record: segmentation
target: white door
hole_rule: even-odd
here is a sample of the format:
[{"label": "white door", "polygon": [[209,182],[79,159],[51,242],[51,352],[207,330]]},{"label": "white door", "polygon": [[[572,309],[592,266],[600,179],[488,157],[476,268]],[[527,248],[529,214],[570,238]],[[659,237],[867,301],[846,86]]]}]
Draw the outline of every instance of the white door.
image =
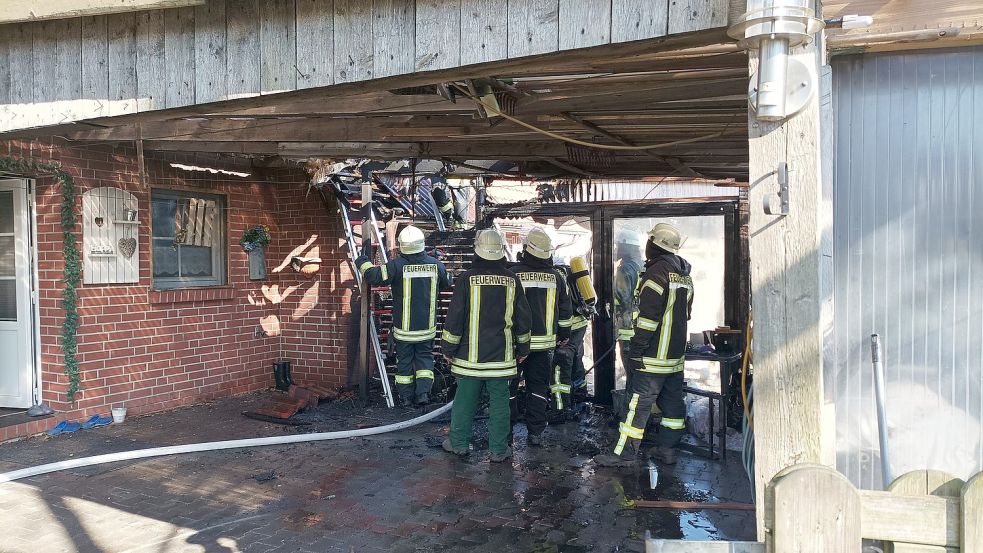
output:
[{"label": "white door", "polygon": [[0,407],[29,407],[32,403],[32,393],[34,374],[34,336],[33,327],[31,250],[31,230],[28,205],[29,194],[26,180],[0,180]]}]

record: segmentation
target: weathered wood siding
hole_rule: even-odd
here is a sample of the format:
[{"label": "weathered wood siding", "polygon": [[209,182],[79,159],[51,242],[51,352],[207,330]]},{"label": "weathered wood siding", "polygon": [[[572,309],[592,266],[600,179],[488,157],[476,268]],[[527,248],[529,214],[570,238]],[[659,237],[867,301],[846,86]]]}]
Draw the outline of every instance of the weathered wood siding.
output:
[{"label": "weathered wood siding", "polygon": [[5,25],[0,26],[0,131],[204,103],[473,64],[726,26],[729,0],[209,0],[201,6]]}]

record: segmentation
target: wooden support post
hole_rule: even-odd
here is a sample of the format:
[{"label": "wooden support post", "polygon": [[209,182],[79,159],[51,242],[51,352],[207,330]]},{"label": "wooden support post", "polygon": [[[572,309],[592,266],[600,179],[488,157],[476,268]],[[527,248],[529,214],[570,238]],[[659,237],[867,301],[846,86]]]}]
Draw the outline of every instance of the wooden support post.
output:
[{"label": "wooden support post", "polygon": [[[752,111],[749,115],[749,211],[750,253],[754,325],[754,418],[758,537],[764,539],[764,493],[769,481],[782,469],[796,463],[818,463],[822,461],[822,350],[820,276],[821,256],[819,98],[818,92],[800,113],[781,123],[759,121]],[[788,215],[769,215],[764,212],[765,197],[777,195],[780,163],[788,163],[790,204]],[[811,67],[817,67],[816,48],[815,44],[795,49],[790,58],[795,58]],[[750,68],[753,75],[757,65],[756,55],[751,57]],[[812,84],[819,88],[817,76]]]},{"label": "wooden support post", "polygon": [[[371,348],[370,337],[371,297],[371,287],[363,280],[361,288],[361,297],[360,308],[361,314],[360,327],[359,358],[357,380],[359,388],[359,398],[363,404],[368,404],[368,391],[370,368],[370,352]],[[363,244],[369,243],[372,231],[370,214],[372,198],[372,187],[370,183],[362,183],[362,238]],[[370,254],[370,250],[363,253]]]}]

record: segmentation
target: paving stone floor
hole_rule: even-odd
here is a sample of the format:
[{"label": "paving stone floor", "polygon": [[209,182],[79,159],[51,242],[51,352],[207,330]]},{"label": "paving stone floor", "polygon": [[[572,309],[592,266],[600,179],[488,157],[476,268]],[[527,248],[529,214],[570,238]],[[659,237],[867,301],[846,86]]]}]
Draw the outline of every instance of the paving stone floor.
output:
[{"label": "paving stone floor", "polygon": [[[725,464],[681,453],[677,466],[661,470],[659,487],[649,491],[647,470],[620,471],[595,467],[589,455],[611,435],[602,415],[596,413],[580,423],[549,428],[547,448],[526,448],[522,431],[517,431],[517,453],[511,464],[490,464],[478,424],[477,450],[466,460],[456,459],[436,447],[446,433],[446,425],[429,423],[397,433],[358,439],[180,455],[82,468],[0,485],[0,553],[95,552],[340,552],[533,551],[537,552],[642,551],[645,531],[666,538],[753,540],[754,512],[728,511],[686,512],[633,508],[633,498],[750,502],[750,490],[736,451]],[[255,406],[263,396],[254,394],[151,416],[129,419],[125,423],[53,438],[41,437],[0,445],[0,472],[65,459],[152,446],[352,428],[407,419],[420,413],[407,409],[357,409],[349,402],[335,402],[308,416],[311,426],[291,428],[244,419],[239,413]]]}]

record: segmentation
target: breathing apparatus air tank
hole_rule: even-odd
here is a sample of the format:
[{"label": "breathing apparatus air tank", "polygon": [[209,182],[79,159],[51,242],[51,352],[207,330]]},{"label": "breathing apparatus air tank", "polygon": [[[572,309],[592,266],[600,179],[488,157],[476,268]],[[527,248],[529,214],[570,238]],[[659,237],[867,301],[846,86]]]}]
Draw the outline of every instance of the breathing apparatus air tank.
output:
[{"label": "breathing apparatus air tank", "polygon": [[594,311],[597,298],[588,269],[588,264],[585,258],[581,256],[572,257],[570,261],[571,274],[570,278],[574,282],[580,297],[581,301],[590,311]]}]

